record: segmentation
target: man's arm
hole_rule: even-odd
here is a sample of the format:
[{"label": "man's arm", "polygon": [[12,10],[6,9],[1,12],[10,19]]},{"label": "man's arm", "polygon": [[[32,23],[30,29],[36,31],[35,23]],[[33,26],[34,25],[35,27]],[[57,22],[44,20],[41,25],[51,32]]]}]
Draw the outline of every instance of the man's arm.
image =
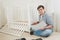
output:
[{"label": "man's arm", "polygon": [[51,29],[53,27],[50,25],[47,26],[43,28],[40,28],[40,30]]},{"label": "man's arm", "polygon": [[48,29],[53,28],[53,21],[51,17],[47,15],[46,17],[47,17],[46,23],[47,21],[47,27],[46,28]]},{"label": "man's arm", "polygon": [[48,25],[48,26],[44,28],[46,29],[51,29],[52,27],[52,25]]}]

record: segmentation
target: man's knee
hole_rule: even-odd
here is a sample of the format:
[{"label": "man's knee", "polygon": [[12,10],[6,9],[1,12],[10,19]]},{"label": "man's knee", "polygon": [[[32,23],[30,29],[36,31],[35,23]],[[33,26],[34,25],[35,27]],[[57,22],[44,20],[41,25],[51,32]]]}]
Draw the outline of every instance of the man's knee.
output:
[{"label": "man's knee", "polygon": [[52,30],[50,29],[48,29],[43,32],[50,34],[52,33]]},{"label": "man's knee", "polygon": [[46,30],[39,35],[41,36],[49,36],[52,32],[52,30],[48,29]]},{"label": "man's knee", "polygon": [[40,36],[40,34],[44,31],[39,30],[35,30],[37,31],[34,31],[34,35],[39,36]]}]

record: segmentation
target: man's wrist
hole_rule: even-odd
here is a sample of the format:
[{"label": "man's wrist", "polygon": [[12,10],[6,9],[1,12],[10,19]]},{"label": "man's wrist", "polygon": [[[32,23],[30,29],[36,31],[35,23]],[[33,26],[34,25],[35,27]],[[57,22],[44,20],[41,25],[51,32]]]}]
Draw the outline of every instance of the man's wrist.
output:
[{"label": "man's wrist", "polygon": [[47,27],[45,27],[45,29],[50,29]]}]

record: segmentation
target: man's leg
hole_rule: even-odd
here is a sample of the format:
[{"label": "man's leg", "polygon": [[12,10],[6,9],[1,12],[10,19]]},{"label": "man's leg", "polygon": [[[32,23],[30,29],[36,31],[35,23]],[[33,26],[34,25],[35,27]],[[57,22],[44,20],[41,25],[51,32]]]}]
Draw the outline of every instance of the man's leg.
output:
[{"label": "man's leg", "polygon": [[40,30],[36,30],[36,32],[35,30],[33,34],[37,36],[41,36],[39,35],[44,31]]},{"label": "man's leg", "polygon": [[47,29],[43,31],[40,35],[41,36],[47,37],[48,36],[52,33],[52,30],[51,29]]},{"label": "man's leg", "polygon": [[51,29],[47,29],[42,31],[40,30],[34,31],[34,35],[39,36],[45,36],[43,37],[48,36],[52,33],[52,30]]}]

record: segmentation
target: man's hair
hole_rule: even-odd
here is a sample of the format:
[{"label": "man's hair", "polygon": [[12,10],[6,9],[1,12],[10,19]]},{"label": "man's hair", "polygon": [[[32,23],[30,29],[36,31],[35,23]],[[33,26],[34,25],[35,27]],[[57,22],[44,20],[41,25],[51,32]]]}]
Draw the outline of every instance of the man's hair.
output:
[{"label": "man's hair", "polygon": [[39,5],[37,8],[37,10],[42,7],[44,10],[44,6],[43,5]]}]

